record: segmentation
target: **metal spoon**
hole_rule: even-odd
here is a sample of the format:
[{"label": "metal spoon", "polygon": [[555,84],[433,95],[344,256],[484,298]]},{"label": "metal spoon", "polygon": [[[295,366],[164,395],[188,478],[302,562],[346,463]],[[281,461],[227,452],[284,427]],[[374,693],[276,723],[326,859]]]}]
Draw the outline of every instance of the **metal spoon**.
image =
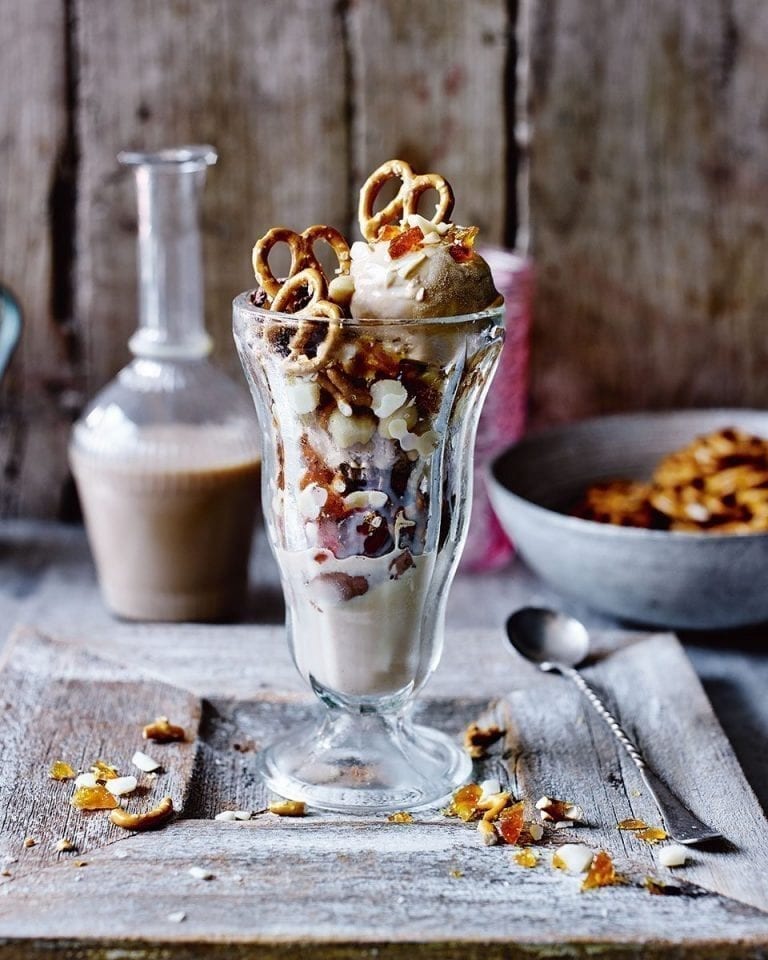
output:
[{"label": "metal spoon", "polygon": [[647,765],[637,748],[623,730],[618,722],[575,668],[587,655],[589,648],[589,633],[580,621],[553,610],[525,606],[507,619],[506,629],[510,643],[524,658],[534,663],[547,672],[557,672],[573,681],[607,723],[638,769],[664,820],[668,834],[680,844],[693,844],[718,839],[722,835],[700,821]]}]

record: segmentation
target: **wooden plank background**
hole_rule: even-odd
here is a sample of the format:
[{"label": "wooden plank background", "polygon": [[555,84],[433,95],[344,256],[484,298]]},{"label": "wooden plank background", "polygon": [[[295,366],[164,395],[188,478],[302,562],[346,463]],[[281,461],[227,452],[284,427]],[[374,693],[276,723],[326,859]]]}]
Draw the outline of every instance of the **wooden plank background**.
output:
[{"label": "wooden plank background", "polygon": [[[530,158],[530,227],[537,274],[532,415],[537,424],[619,409],[719,404],[764,405],[768,396],[765,368],[768,293],[764,119],[768,96],[763,67],[768,39],[768,8],[758,0],[647,0],[419,0],[418,7],[405,0],[11,0],[0,19],[0,281],[17,291],[26,314],[24,342],[0,391],[0,516],[70,517],[75,511],[64,451],[70,425],[83,403],[128,360],[127,339],[136,321],[133,187],[114,160],[118,150],[206,140],[218,146],[221,161],[210,173],[204,215],[208,320],[221,364],[239,376],[229,333],[231,296],[250,283],[249,250],[254,238],[277,221],[300,227],[318,220],[351,227],[358,183],[371,167],[395,153],[450,176],[460,197],[457,218],[480,224],[486,240],[511,242],[518,224],[514,186],[523,155]],[[515,119],[515,95],[526,109]]]}]

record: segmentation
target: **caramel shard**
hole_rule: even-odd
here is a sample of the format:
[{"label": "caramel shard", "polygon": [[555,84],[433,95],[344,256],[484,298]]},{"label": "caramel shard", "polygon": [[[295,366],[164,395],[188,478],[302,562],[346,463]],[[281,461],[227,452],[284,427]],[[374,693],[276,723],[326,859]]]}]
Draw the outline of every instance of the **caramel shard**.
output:
[{"label": "caramel shard", "polygon": [[398,811],[391,814],[387,817],[388,822],[395,823],[412,823],[414,820],[413,815],[406,811]]},{"label": "caramel shard", "polygon": [[390,240],[388,247],[388,251],[389,255],[392,260],[399,259],[408,253],[421,248],[423,244],[424,235],[422,230],[417,225],[401,232]]},{"label": "caramel shard", "polygon": [[647,823],[643,820],[632,818],[622,820],[618,824],[618,829],[628,831],[644,830],[648,827]]},{"label": "caramel shard", "polygon": [[157,828],[170,819],[174,811],[172,797],[164,797],[155,808],[144,813],[137,814],[131,813],[122,808],[114,809],[110,815],[110,821],[115,825],[127,830],[142,831]]},{"label": "caramel shard", "polygon": [[97,781],[105,782],[111,779],[115,779],[119,776],[119,772],[117,768],[99,759],[92,764],[90,769]]},{"label": "caramel shard", "polygon": [[305,802],[289,800],[280,800],[269,803],[268,811],[279,816],[290,817],[302,817],[306,815],[306,807]]},{"label": "caramel shard", "polygon": [[477,784],[471,783],[458,789],[454,792],[450,806],[444,811],[445,815],[458,817],[465,822],[467,822],[475,818],[478,812],[478,803],[482,795],[482,788]]},{"label": "caramel shard", "polygon": [[526,848],[516,853],[513,860],[520,866],[526,868],[535,868],[538,862],[538,854],[530,848]]},{"label": "caramel shard", "polygon": [[613,862],[610,854],[605,851],[599,851],[594,857],[592,864],[581,886],[581,890],[585,891],[607,886],[616,885],[621,882],[616,874]]},{"label": "caramel shard", "polygon": [[505,843],[512,845],[518,844],[524,825],[524,801],[518,801],[518,802],[502,810],[499,815],[498,824],[498,829]]},{"label": "caramel shard", "polygon": [[119,804],[117,798],[113,795],[100,783],[95,786],[81,786],[76,789],[70,801],[72,808],[83,810],[114,810]]},{"label": "caramel shard", "polygon": [[648,827],[647,829],[641,830],[635,833],[636,837],[650,844],[655,844],[663,840],[667,839],[668,834],[665,830],[659,827]]},{"label": "caramel shard", "polygon": [[482,728],[476,723],[472,723],[466,729],[464,735],[464,748],[473,759],[480,759],[486,756],[488,748],[502,738],[506,731],[494,725],[486,728]]},{"label": "caramel shard", "polygon": [[50,778],[59,781],[63,781],[75,778],[76,772],[68,763],[58,760],[52,763],[49,773]]},{"label": "caramel shard", "polygon": [[183,727],[173,724],[169,721],[168,717],[160,716],[152,723],[145,726],[142,731],[142,735],[145,740],[151,740],[157,743],[163,743],[183,741],[187,738]]}]

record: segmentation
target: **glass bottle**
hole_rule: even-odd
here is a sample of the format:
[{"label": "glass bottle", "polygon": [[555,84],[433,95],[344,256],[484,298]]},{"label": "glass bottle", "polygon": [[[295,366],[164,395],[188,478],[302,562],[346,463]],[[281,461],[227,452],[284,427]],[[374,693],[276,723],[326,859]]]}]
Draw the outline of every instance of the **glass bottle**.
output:
[{"label": "glass bottle", "polygon": [[236,614],[245,590],[252,532],[260,497],[259,427],[246,393],[208,361],[212,341],[205,330],[199,207],[207,167],[216,161],[216,152],[209,146],[190,146],[153,153],[121,153],[118,160],[134,169],[138,198],[139,324],[128,344],[135,358],[95,397],[73,429],[69,453],[104,600],[113,613],[126,618],[174,621],[228,619]]}]

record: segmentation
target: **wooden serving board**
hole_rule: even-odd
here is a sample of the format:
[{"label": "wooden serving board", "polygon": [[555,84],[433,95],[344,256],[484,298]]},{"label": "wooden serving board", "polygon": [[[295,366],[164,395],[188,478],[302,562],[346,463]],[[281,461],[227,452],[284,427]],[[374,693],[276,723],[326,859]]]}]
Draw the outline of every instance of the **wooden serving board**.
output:
[{"label": "wooden serving board", "polygon": [[[420,718],[456,735],[473,719],[495,720],[507,729],[506,738],[476,770],[476,777],[498,776],[532,804],[544,792],[582,805],[588,824],[546,836],[538,867],[528,870],[514,864],[512,847],[483,847],[473,826],[447,819],[435,808],[407,824],[313,813],[301,820],[281,820],[263,812],[247,822],[217,822],[211,818],[224,807],[263,811],[268,798],[253,770],[253,755],[264,742],[314,708],[291,664],[281,630],[264,627],[134,627],[123,625],[79,641],[74,623],[65,639],[45,637],[30,628],[15,631],[0,672],[0,850],[7,859],[0,886],[0,958],[59,956],[65,958],[278,957],[481,958],[621,956],[765,957],[768,943],[768,826],[681,647],[672,635],[637,636],[616,649],[611,637],[604,637],[607,654],[588,670],[655,767],[702,818],[722,830],[728,842],[718,851],[694,851],[691,865],[673,873],[656,866],[657,849],[617,830],[617,821],[629,816],[660,822],[639,778],[591,708],[569,684],[510,658],[496,632],[451,633],[442,665],[420,702]],[[67,804],[72,785],[48,779],[49,761],[59,757],[83,768],[98,756],[127,770],[144,721],[166,713],[198,737],[186,744],[148,747],[164,771],[133,804],[136,808],[168,792],[181,812],[176,822],[152,834],[130,835],[112,827],[104,813],[77,814]],[[582,894],[577,880],[549,867],[551,847],[570,839],[612,851],[626,884]],[[666,895],[650,895],[642,884],[649,874],[667,883]],[[55,841],[64,835],[78,846],[73,853],[56,853]],[[215,875],[208,881],[192,878],[188,868],[201,865]]]}]

